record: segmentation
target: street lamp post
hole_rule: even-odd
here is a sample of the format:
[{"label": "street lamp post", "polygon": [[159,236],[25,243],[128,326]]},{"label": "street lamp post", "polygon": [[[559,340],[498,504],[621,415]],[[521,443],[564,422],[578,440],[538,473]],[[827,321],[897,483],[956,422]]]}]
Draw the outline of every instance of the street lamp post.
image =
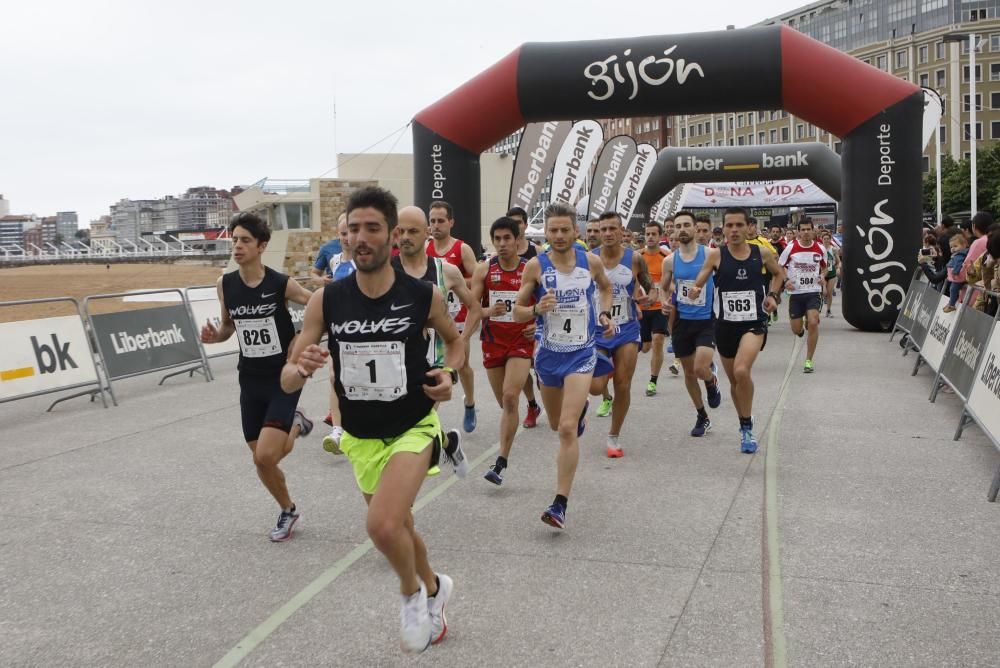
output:
[{"label": "street lamp post", "polygon": [[950,33],[943,36],[943,40],[947,42],[964,42],[967,38],[969,51],[969,121],[970,128],[969,132],[970,150],[970,216],[974,216],[978,209],[977,202],[977,134],[976,118],[977,114],[976,95],[976,54],[979,44],[975,33],[970,33],[966,35],[955,33]]}]

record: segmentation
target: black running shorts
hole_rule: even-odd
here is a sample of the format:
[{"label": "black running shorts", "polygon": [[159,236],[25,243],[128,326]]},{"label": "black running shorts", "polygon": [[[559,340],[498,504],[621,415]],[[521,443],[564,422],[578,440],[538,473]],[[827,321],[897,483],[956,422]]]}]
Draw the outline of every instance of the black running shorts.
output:
[{"label": "black running shorts", "polygon": [[640,322],[640,329],[641,341],[644,343],[652,341],[653,334],[666,334],[667,330],[667,323],[666,316],[658,309],[642,310],[642,319]]},{"label": "black running shorts", "polygon": [[809,310],[813,310],[820,311],[822,306],[822,294],[818,292],[809,292],[811,293],[791,294],[789,298],[789,318],[793,320],[801,318],[805,316]]},{"label": "black running shorts", "polygon": [[671,339],[673,346],[674,355],[679,358],[683,358],[693,355],[698,347],[707,347],[714,350],[716,346],[714,320],[710,318],[702,320],[691,320],[679,318],[674,323]]},{"label": "black running shorts", "polygon": [[761,351],[765,347],[767,339],[767,323],[761,321],[745,323],[733,323],[717,320],[715,330],[715,337],[717,348],[721,357],[731,359],[735,358],[741,340],[745,334],[763,335],[761,342]]},{"label": "black running shorts", "polygon": [[261,431],[264,427],[271,427],[287,433],[291,431],[293,418],[301,390],[288,394],[281,389],[279,376],[258,376],[247,374],[240,374],[240,402],[242,425],[245,440],[249,443],[258,439]]}]

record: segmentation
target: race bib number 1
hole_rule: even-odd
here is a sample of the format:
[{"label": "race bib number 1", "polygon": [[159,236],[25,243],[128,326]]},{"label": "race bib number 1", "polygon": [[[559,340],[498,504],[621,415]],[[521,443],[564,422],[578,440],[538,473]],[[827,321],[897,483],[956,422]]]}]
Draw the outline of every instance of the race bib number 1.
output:
[{"label": "race bib number 1", "polygon": [[348,399],[367,401],[393,401],[407,395],[407,379],[405,363],[405,345],[397,340],[390,342],[341,342],[340,347],[340,380]]},{"label": "race bib number 1", "polygon": [[721,304],[723,311],[723,319],[732,322],[746,322],[759,320],[756,305],[756,296],[755,291],[749,290],[747,291],[739,291],[723,292],[721,295]]},{"label": "race bib number 1", "polygon": [[245,358],[255,358],[268,357],[282,352],[275,321],[273,317],[249,319],[240,318],[234,321],[237,331],[241,353]]}]

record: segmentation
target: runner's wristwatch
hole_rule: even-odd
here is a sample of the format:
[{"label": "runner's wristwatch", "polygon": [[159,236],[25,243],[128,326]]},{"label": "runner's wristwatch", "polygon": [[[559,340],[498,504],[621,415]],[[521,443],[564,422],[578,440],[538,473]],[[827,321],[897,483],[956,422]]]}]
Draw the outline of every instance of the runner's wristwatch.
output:
[{"label": "runner's wristwatch", "polygon": [[612,314],[610,311],[604,310],[606,311],[601,311],[598,315],[598,319],[602,316],[607,316],[608,320],[612,320]]},{"label": "runner's wristwatch", "polygon": [[775,300],[776,304],[780,305],[781,301],[780,295],[778,293],[772,292],[768,292],[767,296],[772,298]]},{"label": "runner's wristwatch", "polygon": [[454,369],[450,367],[445,366],[433,367],[435,368],[439,368],[450,376],[453,385],[458,383],[459,379],[458,372]]}]

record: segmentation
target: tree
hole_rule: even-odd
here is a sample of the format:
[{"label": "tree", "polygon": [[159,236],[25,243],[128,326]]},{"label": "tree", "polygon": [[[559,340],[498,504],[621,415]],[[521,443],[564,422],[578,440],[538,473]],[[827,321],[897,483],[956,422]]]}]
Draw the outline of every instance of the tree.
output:
[{"label": "tree", "polygon": [[[965,159],[957,162],[948,155],[944,155],[941,162],[942,210],[944,214],[970,210],[971,202],[970,184],[971,174],[970,161]],[[977,209],[993,212],[1000,211],[1000,142],[979,148],[977,152]],[[924,179],[922,186],[922,200],[924,211],[936,211],[936,175],[932,170]]]},{"label": "tree", "polygon": [[89,229],[83,228],[84,229],[79,229],[75,232],[74,237],[79,241],[85,245],[89,246],[90,242],[90,233]]}]

